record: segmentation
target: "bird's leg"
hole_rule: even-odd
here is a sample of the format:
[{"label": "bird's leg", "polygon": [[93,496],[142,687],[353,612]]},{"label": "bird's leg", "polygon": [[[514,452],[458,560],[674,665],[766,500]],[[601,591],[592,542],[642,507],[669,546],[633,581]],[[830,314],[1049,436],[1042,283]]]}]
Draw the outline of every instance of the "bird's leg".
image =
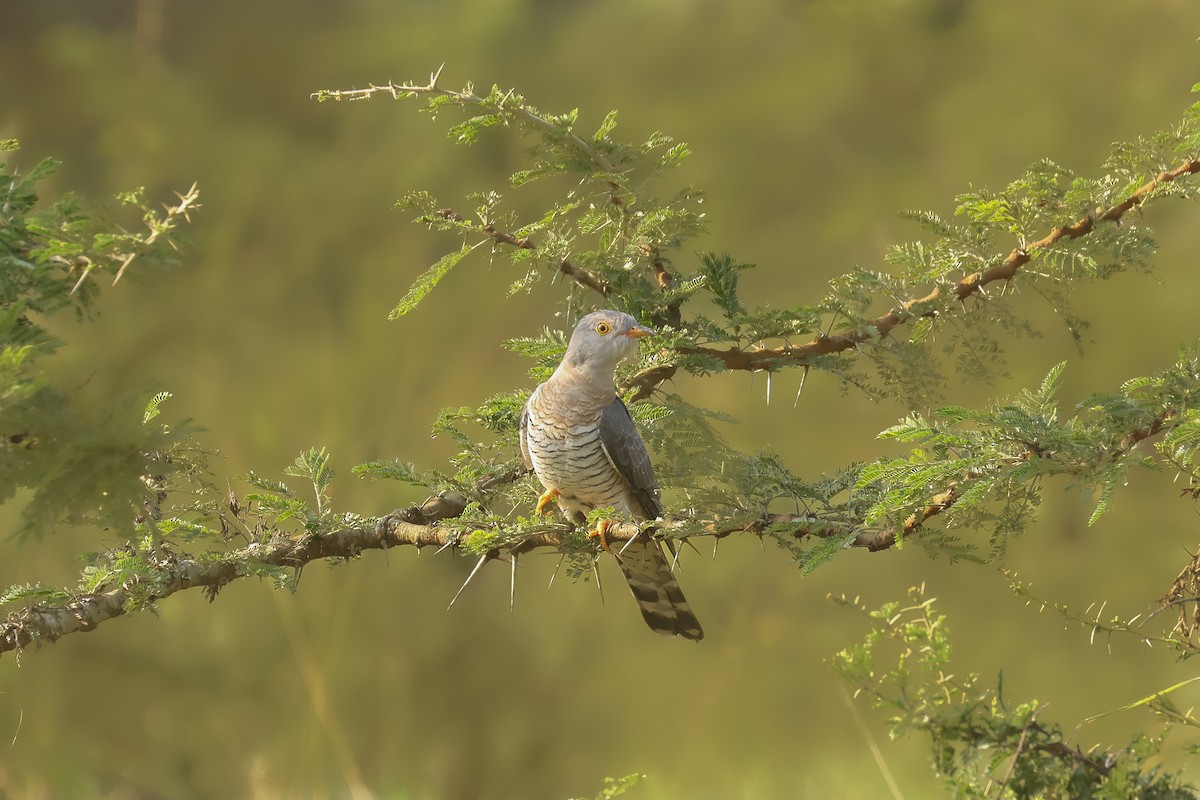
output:
[{"label": "bird's leg", "polygon": [[611,552],[606,536],[608,530],[613,524],[612,520],[604,519],[598,522],[595,530],[588,534],[589,538],[598,538],[602,549],[607,552]]},{"label": "bird's leg", "polygon": [[558,489],[550,489],[541,495],[536,506],[536,513],[540,514],[545,512],[546,507],[557,500],[559,493]]}]

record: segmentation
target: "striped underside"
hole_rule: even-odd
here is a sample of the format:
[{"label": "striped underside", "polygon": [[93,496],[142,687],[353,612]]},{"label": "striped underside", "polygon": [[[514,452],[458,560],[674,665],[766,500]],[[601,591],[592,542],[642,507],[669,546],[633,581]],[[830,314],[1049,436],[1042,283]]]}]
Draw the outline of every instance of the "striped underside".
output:
[{"label": "striped underside", "polygon": [[[603,412],[585,416],[576,406],[566,413],[552,414],[546,406],[551,403],[554,392],[544,384],[536,389],[528,403],[522,432],[524,449],[539,480],[549,490],[557,490],[557,503],[569,518],[581,523],[588,512],[596,508],[610,507],[619,512],[643,520],[657,515],[657,509],[648,510],[604,444],[601,428]],[[641,538],[612,549],[646,623],[654,632],[699,640],[704,634],[671,570],[671,565],[657,540]],[[657,487],[641,486],[643,496],[649,491],[656,506]],[[644,454],[644,446],[638,437],[636,444]],[[632,437],[638,435],[630,423]]]}]

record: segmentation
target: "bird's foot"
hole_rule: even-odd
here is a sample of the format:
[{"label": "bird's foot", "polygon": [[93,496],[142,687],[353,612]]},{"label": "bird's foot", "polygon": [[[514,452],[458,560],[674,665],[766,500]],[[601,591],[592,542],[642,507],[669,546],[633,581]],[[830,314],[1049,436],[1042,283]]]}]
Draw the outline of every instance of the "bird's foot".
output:
[{"label": "bird's foot", "polygon": [[557,500],[560,492],[556,489],[550,489],[541,495],[535,509],[538,514],[545,513],[546,507]]},{"label": "bird's foot", "polygon": [[607,539],[607,531],[613,524],[612,520],[605,519],[598,522],[595,530],[588,534],[588,538],[598,538],[602,549],[607,552],[611,552]]}]

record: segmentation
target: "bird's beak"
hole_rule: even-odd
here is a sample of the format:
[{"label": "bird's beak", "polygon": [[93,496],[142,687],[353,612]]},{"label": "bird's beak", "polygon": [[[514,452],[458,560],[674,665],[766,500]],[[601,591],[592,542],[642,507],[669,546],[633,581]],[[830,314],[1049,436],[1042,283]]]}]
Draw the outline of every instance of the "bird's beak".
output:
[{"label": "bird's beak", "polygon": [[636,325],[622,335],[635,339],[639,339],[648,335],[652,335],[656,332],[648,327],[640,325]]}]

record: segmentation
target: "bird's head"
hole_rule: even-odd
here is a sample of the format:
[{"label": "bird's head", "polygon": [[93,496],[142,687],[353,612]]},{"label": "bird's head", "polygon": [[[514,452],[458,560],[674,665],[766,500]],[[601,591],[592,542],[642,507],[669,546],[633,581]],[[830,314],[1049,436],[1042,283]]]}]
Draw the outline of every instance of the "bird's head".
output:
[{"label": "bird's head", "polygon": [[584,367],[593,371],[612,371],[619,361],[636,351],[638,339],[655,332],[651,329],[641,325],[629,314],[612,310],[600,310],[588,314],[580,320],[572,334],[564,361],[577,368]]}]

